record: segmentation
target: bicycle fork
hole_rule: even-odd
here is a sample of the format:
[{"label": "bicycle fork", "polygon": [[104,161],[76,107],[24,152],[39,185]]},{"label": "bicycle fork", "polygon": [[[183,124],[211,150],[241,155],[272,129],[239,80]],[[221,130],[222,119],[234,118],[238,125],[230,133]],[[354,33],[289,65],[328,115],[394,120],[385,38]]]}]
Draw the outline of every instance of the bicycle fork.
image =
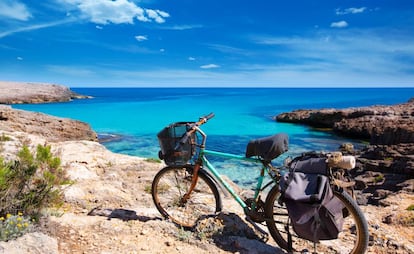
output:
[{"label": "bicycle fork", "polygon": [[194,189],[197,183],[198,179],[198,173],[201,166],[200,163],[196,163],[194,166],[193,171],[190,188],[188,190],[183,196],[181,199],[180,204],[182,205],[186,204],[188,200],[190,197],[191,193]]}]

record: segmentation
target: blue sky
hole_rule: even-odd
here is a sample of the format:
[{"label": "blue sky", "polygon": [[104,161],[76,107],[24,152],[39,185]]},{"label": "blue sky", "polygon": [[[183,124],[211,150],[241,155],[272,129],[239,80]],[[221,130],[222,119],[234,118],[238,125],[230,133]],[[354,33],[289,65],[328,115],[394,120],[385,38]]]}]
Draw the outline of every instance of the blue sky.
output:
[{"label": "blue sky", "polygon": [[113,87],[148,86],[185,86],[314,87],[360,87],[365,86],[414,87],[414,1],[410,0],[300,0],[281,1],[273,0],[173,0],[41,0],[0,0],[0,80],[55,83],[76,87],[109,86]]}]

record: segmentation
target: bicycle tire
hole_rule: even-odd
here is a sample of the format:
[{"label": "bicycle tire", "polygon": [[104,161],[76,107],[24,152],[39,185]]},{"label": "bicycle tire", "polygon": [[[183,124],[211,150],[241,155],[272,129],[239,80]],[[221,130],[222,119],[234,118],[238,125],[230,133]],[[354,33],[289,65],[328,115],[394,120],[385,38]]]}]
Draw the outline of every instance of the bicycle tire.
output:
[{"label": "bicycle tire", "polygon": [[184,166],[169,166],[162,169],[156,174],[152,183],[152,195],[155,206],[164,218],[169,219],[176,224],[185,228],[191,228],[195,226],[198,220],[208,216],[213,215],[220,211],[222,207],[220,195],[215,183],[207,173],[202,169],[199,170],[197,184],[191,194],[189,199],[184,204],[180,201],[189,188],[191,183],[193,168],[190,164]]},{"label": "bicycle tire", "polygon": [[284,204],[279,204],[279,199],[280,193],[279,188],[276,184],[270,191],[266,199],[265,205],[266,223],[270,233],[273,238],[280,247],[288,251],[301,251],[306,250],[317,253],[345,253],[360,254],[365,253],[367,248],[369,239],[368,226],[365,217],[355,201],[346,191],[334,191],[335,196],[341,200],[347,211],[344,224],[343,231],[338,235],[338,239],[321,241],[316,245],[311,241],[303,239],[296,235],[291,225],[288,227],[292,238],[292,244],[293,250],[290,250],[288,243],[288,236],[286,228],[288,217],[288,213]]}]

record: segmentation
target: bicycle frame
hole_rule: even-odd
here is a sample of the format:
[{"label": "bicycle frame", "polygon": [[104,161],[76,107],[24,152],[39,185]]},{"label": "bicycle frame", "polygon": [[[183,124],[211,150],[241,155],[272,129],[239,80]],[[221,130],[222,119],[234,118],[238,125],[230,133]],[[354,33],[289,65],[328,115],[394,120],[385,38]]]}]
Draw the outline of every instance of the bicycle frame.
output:
[{"label": "bicycle frame", "polygon": [[[256,185],[255,192],[253,197],[255,201],[257,201],[260,193],[261,193],[265,177],[265,173],[269,173],[269,167],[265,165],[261,159],[257,158],[248,158],[244,156],[221,152],[210,150],[205,149],[206,134],[200,129],[198,127],[194,128],[202,135],[203,139],[200,149],[198,157],[202,164],[206,166],[209,172],[211,172],[213,176],[232,196],[243,209],[245,211],[249,209],[249,207],[227,182],[221,177],[217,170],[210,162],[205,156],[208,155],[230,159],[233,159],[241,161],[245,161],[257,164],[261,164],[261,168],[259,177]],[[264,186],[267,187],[267,185]]]},{"label": "bicycle frame", "polygon": [[[221,185],[225,187],[225,188],[239,204],[243,209],[247,209],[248,207],[247,205],[241,198],[227,182],[223,179],[215,168],[208,160],[204,155],[211,155],[231,159],[246,161],[254,163],[259,163],[263,162],[259,159],[253,158],[248,158],[241,156],[228,153],[224,153],[210,150],[204,150],[202,153],[202,159],[203,163],[213,175],[216,180],[218,180]],[[265,177],[265,173],[267,168],[263,165],[259,176],[255,190],[254,199],[257,200],[262,188],[263,182]]]}]

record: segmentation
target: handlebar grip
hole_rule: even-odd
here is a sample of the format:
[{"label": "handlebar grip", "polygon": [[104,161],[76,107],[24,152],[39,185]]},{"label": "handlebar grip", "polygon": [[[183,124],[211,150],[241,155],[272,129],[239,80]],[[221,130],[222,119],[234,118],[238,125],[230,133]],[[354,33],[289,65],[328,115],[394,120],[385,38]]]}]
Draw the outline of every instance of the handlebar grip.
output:
[{"label": "handlebar grip", "polygon": [[203,117],[204,118],[207,120],[208,120],[214,117],[215,115],[212,111],[211,113]]},{"label": "handlebar grip", "polygon": [[200,117],[200,121],[199,119],[198,123],[200,125],[206,122],[212,118],[214,117],[214,113],[212,111],[211,113],[205,116]]}]

